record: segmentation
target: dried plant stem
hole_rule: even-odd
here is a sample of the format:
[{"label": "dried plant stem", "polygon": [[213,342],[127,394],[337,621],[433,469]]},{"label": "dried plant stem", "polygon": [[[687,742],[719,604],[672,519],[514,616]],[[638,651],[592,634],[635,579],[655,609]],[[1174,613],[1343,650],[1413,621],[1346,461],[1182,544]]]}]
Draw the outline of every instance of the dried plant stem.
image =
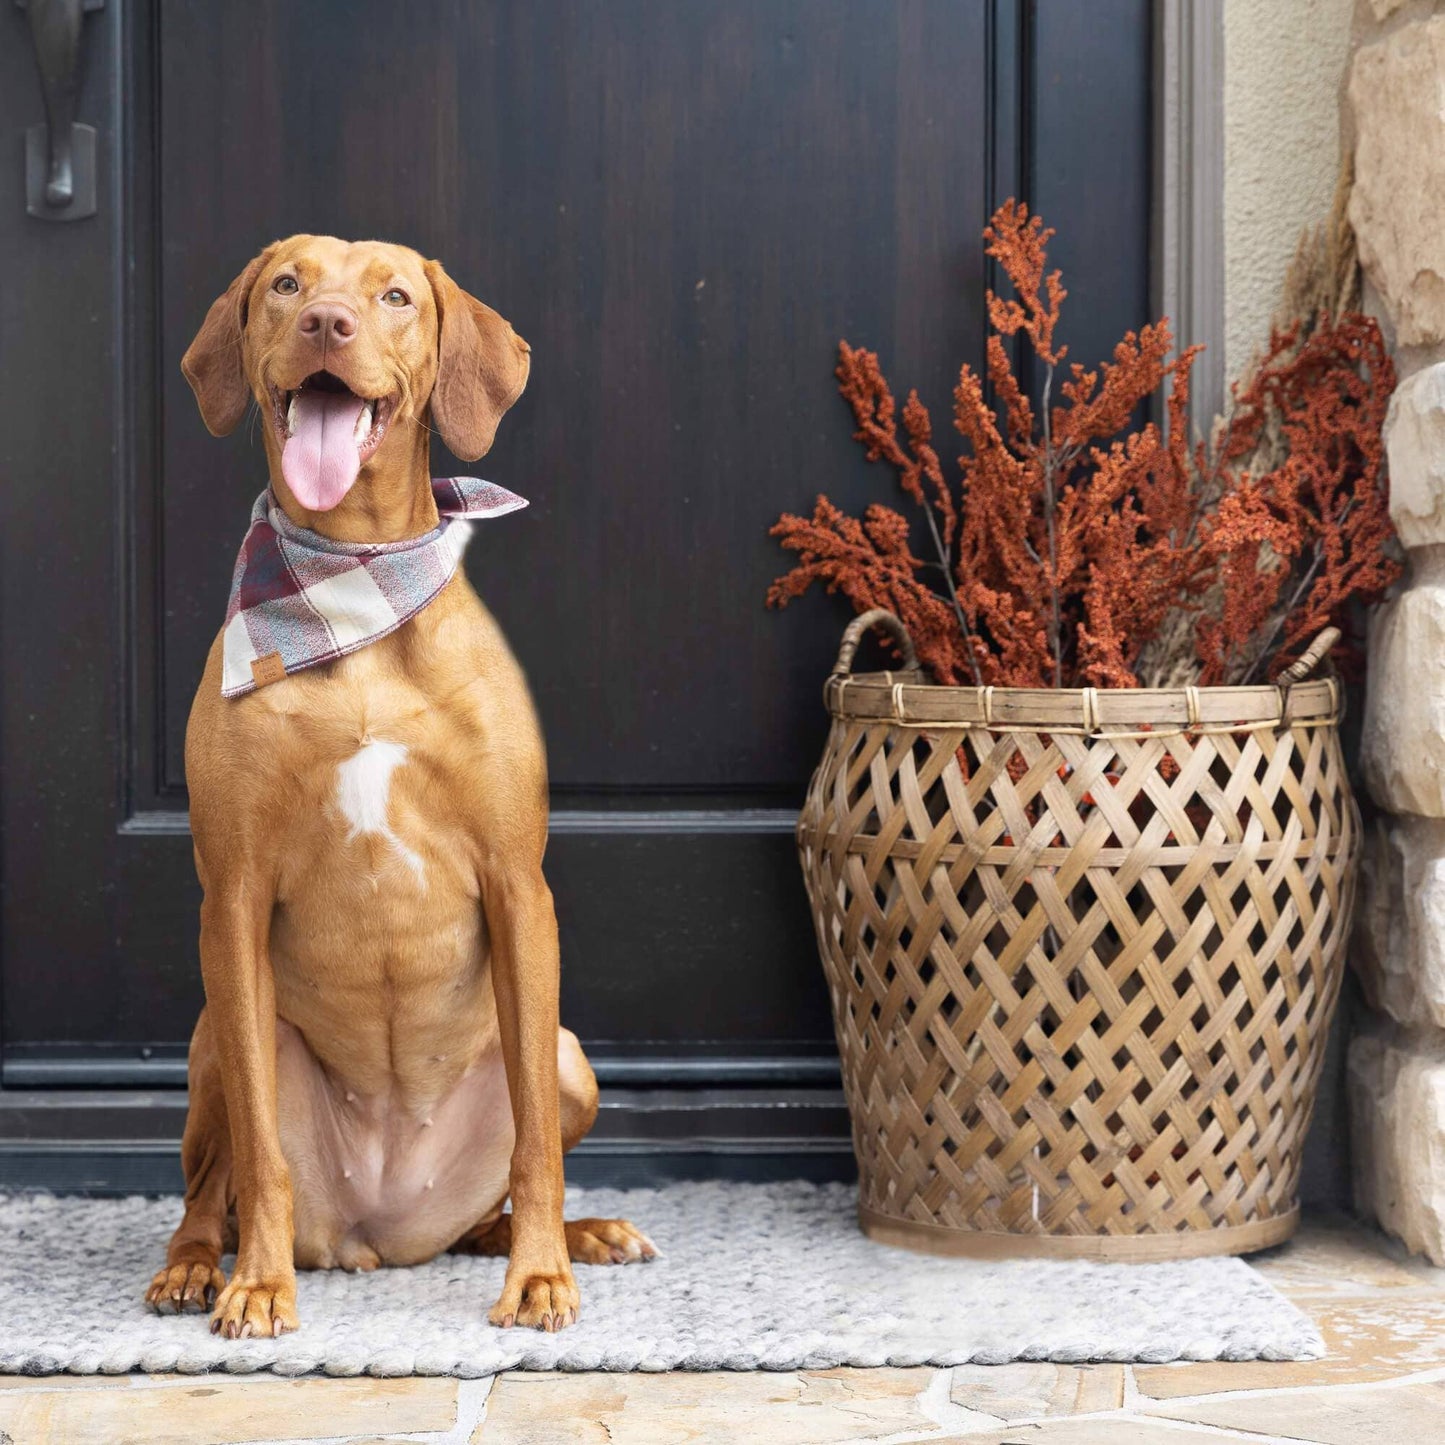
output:
[{"label": "dried plant stem", "polygon": [[940,560],[940,564],[953,610],[958,622],[971,672],[977,686],[983,686],[983,678],[970,630],[956,590],[951,562],[938,528],[932,506],[925,505],[924,509],[935,548]]},{"label": "dried plant stem", "polygon": [[[1285,607],[1277,612],[1273,625],[1262,641],[1254,658],[1240,680],[1243,685],[1253,681],[1261,664],[1270,653],[1287,621],[1304,598],[1316,578],[1323,559],[1323,549],[1317,545],[1312,559]],[[1339,521],[1342,526],[1354,504],[1354,498],[1350,498],[1341,510]]]},{"label": "dried plant stem", "polygon": [[1043,439],[1044,497],[1043,501],[1049,550],[1048,571],[1052,617],[1050,635],[1055,687],[1062,687],[1062,629],[1057,566],[1057,542],[1055,522],[1056,499],[1054,477],[1057,460],[1053,450],[1050,413],[1054,367],[1051,363],[1047,366],[1041,404]]}]

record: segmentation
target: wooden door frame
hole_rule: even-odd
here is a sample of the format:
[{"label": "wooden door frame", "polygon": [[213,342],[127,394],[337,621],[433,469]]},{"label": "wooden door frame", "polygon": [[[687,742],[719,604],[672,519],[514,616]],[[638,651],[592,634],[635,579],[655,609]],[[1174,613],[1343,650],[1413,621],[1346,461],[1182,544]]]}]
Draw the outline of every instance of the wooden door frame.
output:
[{"label": "wooden door frame", "polygon": [[1206,426],[1223,410],[1225,396],[1224,349],[1224,149],[1223,124],[1224,41],[1222,6],[1197,4],[1190,0],[1155,0],[1154,194],[1152,252],[1154,313],[1171,318],[1177,339],[1206,347],[1191,373],[1191,413],[1197,425]]}]

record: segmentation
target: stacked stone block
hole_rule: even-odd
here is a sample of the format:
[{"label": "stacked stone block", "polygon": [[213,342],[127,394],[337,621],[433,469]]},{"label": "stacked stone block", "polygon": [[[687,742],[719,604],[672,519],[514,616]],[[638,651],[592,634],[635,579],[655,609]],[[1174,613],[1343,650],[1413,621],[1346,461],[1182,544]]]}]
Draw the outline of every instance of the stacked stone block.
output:
[{"label": "stacked stone block", "polygon": [[1422,0],[1372,0],[1356,12],[1360,33],[1348,80],[1349,121],[1354,131],[1355,183],[1349,210],[1365,275],[1367,302],[1387,328],[1402,379],[1386,422],[1392,515],[1410,561],[1400,594],[1378,612],[1373,624],[1362,758],[1367,785],[1382,814],[1368,833],[1354,957],[1372,1013],[1350,1045],[1349,1080],[1356,1203],[1413,1250],[1445,1265],[1445,14]]}]

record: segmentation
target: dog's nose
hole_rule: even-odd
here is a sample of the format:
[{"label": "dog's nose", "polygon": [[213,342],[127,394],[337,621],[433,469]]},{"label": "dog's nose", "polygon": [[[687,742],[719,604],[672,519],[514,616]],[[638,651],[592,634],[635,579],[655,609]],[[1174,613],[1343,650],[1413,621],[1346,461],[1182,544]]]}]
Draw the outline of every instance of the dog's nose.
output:
[{"label": "dog's nose", "polygon": [[302,335],[329,348],[344,345],[352,339],[357,329],[357,316],[350,308],[339,302],[318,302],[305,307],[298,319],[298,326]]}]

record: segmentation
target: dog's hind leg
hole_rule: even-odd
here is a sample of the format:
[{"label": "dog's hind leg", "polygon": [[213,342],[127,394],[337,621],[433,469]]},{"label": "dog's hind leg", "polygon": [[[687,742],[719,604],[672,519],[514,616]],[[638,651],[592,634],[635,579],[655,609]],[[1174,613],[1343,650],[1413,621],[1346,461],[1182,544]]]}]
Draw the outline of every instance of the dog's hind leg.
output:
[{"label": "dog's hind leg", "polygon": [[[618,1264],[654,1258],[657,1252],[651,1241],[627,1220],[588,1218],[564,1221],[564,1234],[569,1256],[572,1262],[595,1264]],[[559,1066],[560,1116],[564,1153],[572,1148],[589,1132],[599,1110],[596,1079],[575,1035],[563,1028],[559,1033]],[[451,1253],[506,1257],[511,1251],[511,1214],[499,1211],[476,1224],[448,1248]]]},{"label": "dog's hind leg", "polygon": [[[657,1252],[653,1243],[626,1219],[583,1218],[564,1222],[564,1234],[569,1256],[572,1262],[594,1264],[618,1264],[653,1259]],[[508,1256],[511,1250],[511,1215],[504,1212],[494,1221],[476,1226],[450,1247],[449,1252],[487,1256]]]},{"label": "dog's hind leg", "polygon": [[228,1218],[232,1204],[230,1135],[215,1046],[207,1014],[203,1007],[193,1034],[188,1057],[189,1106],[182,1144],[182,1163],[186,1186],[184,1215],[170,1242],[164,1267],[156,1272],[144,1298],[159,1311],[168,1301],[178,1314],[189,1306],[207,1310],[226,1282],[219,1263],[225,1248],[234,1246],[234,1225]]}]

